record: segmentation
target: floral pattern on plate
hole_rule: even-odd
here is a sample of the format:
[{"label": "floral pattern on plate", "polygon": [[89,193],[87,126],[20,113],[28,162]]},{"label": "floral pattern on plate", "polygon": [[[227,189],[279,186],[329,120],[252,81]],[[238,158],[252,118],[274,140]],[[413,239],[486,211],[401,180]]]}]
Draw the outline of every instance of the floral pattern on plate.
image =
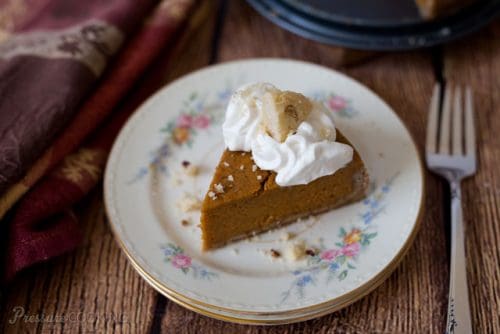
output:
[{"label": "floral pattern on plate", "polygon": [[217,278],[218,274],[214,272],[209,270],[202,266],[194,262],[190,256],[186,254],[182,248],[171,243],[167,243],[167,244],[160,247],[163,253],[165,262],[180,270],[185,274],[190,274],[196,279],[205,279],[210,280],[213,278]]},{"label": "floral pattern on plate", "polygon": [[183,101],[182,106],[176,117],[170,120],[159,130],[164,136],[163,143],[155,150],[150,153],[150,158],[148,164],[139,168],[137,172],[129,182],[131,184],[142,179],[153,170],[167,174],[167,168],[165,160],[171,153],[172,149],[185,147],[192,148],[193,141],[199,132],[207,130],[215,124],[219,124],[222,119],[224,109],[231,95],[232,89],[227,88],[216,94],[215,100],[209,102],[206,95],[203,95],[197,92],[192,93]]},{"label": "floral pattern on plate", "polygon": [[326,285],[335,279],[342,281],[347,277],[350,271],[356,269],[355,261],[362,251],[368,247],[373,239],[377,236],[376,226],[371,224],[376,217],[384,210],[386,204],[385,201],[386,194],[390,191],[392,184],[398,174],[388,180],[378,189],[372,186],[372,193],[362,202],[366,208],[359,216],[361,221],[361,225],[351,228],[347,231],[344,227],[341,227],[338,235],[339,241],[335,243],[335,247],[326,248],[323,244],[320,249],[314,256],[310,256],[307,261],[307,266],[305,269],[292,271],[292,275],[295,276],[289,288],[281,294],[282,297],[281,302],[286,301],[293,292],[300,298],[304,298],[306,292],[305,288],[310,285],[314,285],[319,278],[319,274],[327,271],[326,280]]},{"label": "floral pattern on plate", "polygon": [[359,112],[352,106],[352,101],[342,96],[336,94],[332,92],[316,92],[311,95],[315,100],[322,101],[325,107],[332,111],[335,115],[346,118],[352,118],[356,116]]}]

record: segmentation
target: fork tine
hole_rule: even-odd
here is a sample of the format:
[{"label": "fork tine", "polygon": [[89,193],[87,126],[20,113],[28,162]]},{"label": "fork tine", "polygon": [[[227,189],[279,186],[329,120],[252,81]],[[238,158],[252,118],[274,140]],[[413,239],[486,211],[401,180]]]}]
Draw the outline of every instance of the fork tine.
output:
[{"label": "fork tine", "polygon": [[476,148],[476,141],[474,121],[473,112],[473,101],[472,92],[470,86],[467,86],[465,92],[465,140],[466,154],[475,156]]},{"label": "fork tine", "polygon": [[455,91],[454,98],[453,96],[454,101],[452,121],[453,123],[452,149],[452,155],[462,155],[462,142],[463,144],[462,135],[462,105],[461,90],[460,86],[456,86]]},{"label": "fork tine", "polygon": [[426,137],[426,151],[429,153],[435,153],[437,148],[436,141],[437,137],[439,108],[440,96],[441,87],[439,83],[436,83],[434,87],[430,107],[428,118],[427,132]]},{"label": "fork tine", "polygon": [[450,126],[451,108],[451,104],[452,90],[451,85],[447,85],[445,90],[444,99],[441,117],[440,127],[439,150],[439,154],[450,154]]}]

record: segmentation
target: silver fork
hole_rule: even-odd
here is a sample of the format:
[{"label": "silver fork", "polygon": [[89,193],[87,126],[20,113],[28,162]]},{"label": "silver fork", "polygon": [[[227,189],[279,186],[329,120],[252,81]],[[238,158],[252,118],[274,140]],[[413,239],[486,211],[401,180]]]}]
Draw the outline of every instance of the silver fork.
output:
[{"label": "silver fork", "polygon": [[430,170],[448,180],[451,192],[451,252],[450,277],[446,333],[450,334],[455,333],[472,333],[472,329],[467,284],[466,260],[464,246],[464,231],[461,202],[461,180],[476,173],[476,143],[474,126],[472,93],[470,87],[465,88],[465,108],[462,107],[462,90],[457,86],[452,93],[451,85],[446,86],[440,121],[439,113],[441,89],[438,83],[434,88],[430,109],[427,129],[426,156],[427,165]]}]

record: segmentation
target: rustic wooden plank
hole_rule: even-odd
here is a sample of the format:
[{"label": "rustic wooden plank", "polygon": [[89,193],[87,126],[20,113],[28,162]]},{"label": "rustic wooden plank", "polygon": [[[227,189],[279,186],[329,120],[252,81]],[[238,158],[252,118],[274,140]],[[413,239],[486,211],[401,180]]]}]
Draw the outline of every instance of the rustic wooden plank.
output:
[{"label": "rustic wooden plank", "polygon": [[215,42],[215,31],[220,12],[220,5],[218,0],[207,0],[202,3],[192,15],[184,32],[172,53],[169,57],[173,59],[172,64],[165,70],[165,84],[183,75],[206,66],[212,61],[212,52]]},{"label": "rustic wooden plank", "polygon": [[[447,288],[447,262],[442,202],[443,192],[443,182],[426,172],[427,202],[420,233],[407,256],[389,280],[367,297],[345,309],[330,315],[303,323],[272,327],[245,326],[226,323],[198,315],[172,303],[168,305],[163,327],[167,333],[188,333],[195,332],[220,333],[294,333],[436,333],[444,331]],[[359,66],[343,69],[346,73],[366,84],[387,101],[396,111],[407,125],[417,141],[422,153],[425,134],[426,112],[434,78],[434,71],[430,53],[425,52],[386,54]],[[217,61],[224,61],[240,58],[266,56],[296,58],[318,63],[333,67],[339,66],[338,49],[308,41],[282,30],[261,17],[241,1],[230,1],[228,5],[228,11],[221,38]]]},{"label": "rustic wooden plank", "polygon": [[[3,333],[38,332],[74,333],[92,331],[109,331],[118,330],[124,333],[144,332],[150,325],[149,315],[153,314],[154,303],[156,294],[134,271],[128,264],[124,255],[118,247],[108,227],[102,203],[102,189],[98,189],[93,195],[89,204],[85,205],[84,213],[81,217],[85,232],[84,244],[75,252],[29,269],[21,274],[9,288],[3,308]],[[15,317],[16,312],[30,316],[26,319]]]},{"label": "rustic wooden plank", "polygon": [[[375,292],[379,296],[370,310],[379,314],[378,308],[383,308],[386,313],[382,319],[387,319],[382,329],[389,332],[420,333],[424,332],[435,333],[444,331],[446,308],[448,263],[443,211],[443,181],[426,171],[426,195],[425,212],[418,237],[408,255],[388,282]],[[428,104],[434,79],[430,55],[423,52],[390,54],[366,64],[348,70],[347,73],[367,85],[383,98],[396,112],[408,127],[418,145],[421,155],[423,157]],[[361,314],[355,316],[362,318]]]},{"label": "rustic wooden plank", "polygon": [[498,135],[500,127],[500,42],[500,22],[497,21],[482,31],[461,41],[451,44],[444,48],[444,75],[447,82],[471,86],[474,93],[478,147],[478,173],[463,183],[464,218],[466,225],[466,244],[469,287],[471,302],[473,325],[477,333],[500,333],[500,250],[500,141]]},{"label": "rustic wooden plank", "polygon": [[[252,57],[285,57],[308,61],[328,66],[353,65],[378,54],[372,52],[355,50],[321,44],[301,37],[284,30],[273,24],[259,15],[242,0],[227,1],[227,14],[224,21],[224,28],[221,33],[221,39],[224,43],[218,53],[218,61],[224,61]],[[287,52],[283,53],[284,48]]]},{"label": "rustic wooden plank", "polygon": [[[156,320],[163,315],[167,300],[154,291],[133,269],[111,234],[105,215],[102,197],[102,187],[95,191],[90,202],[82,206],[81,222],[85,230],[84,244],[74,252],[29,269],[18,276],[3,298],[2,313],[0,317],[0,332],[5,333],[37,332],[44,333],[52,332],[61,333],[96,332],[147,333],[154,325]],[[206,65],[211,55],[212,39],[216,9],[208,2],[197,9],[188,22],[182,35],[169,56],[169,65],[165,71],[165,82],[170,81],[190,71]],[[15,310],[34,317],[25,321],[20,319],[11,323]],[[64,318],[65,322],[37,321],[42,316]]]}]

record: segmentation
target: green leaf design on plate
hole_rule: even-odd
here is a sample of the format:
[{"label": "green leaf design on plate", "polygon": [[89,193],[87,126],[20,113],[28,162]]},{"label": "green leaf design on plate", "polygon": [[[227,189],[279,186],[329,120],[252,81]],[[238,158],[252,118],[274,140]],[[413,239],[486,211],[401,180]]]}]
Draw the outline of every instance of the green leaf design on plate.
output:
[{"label": "green leaf design on plate", "polygon": [[348,271],[346,270],[344,270],[339,274],[338,278],[339,280],[343,280],[347,277]]}]

